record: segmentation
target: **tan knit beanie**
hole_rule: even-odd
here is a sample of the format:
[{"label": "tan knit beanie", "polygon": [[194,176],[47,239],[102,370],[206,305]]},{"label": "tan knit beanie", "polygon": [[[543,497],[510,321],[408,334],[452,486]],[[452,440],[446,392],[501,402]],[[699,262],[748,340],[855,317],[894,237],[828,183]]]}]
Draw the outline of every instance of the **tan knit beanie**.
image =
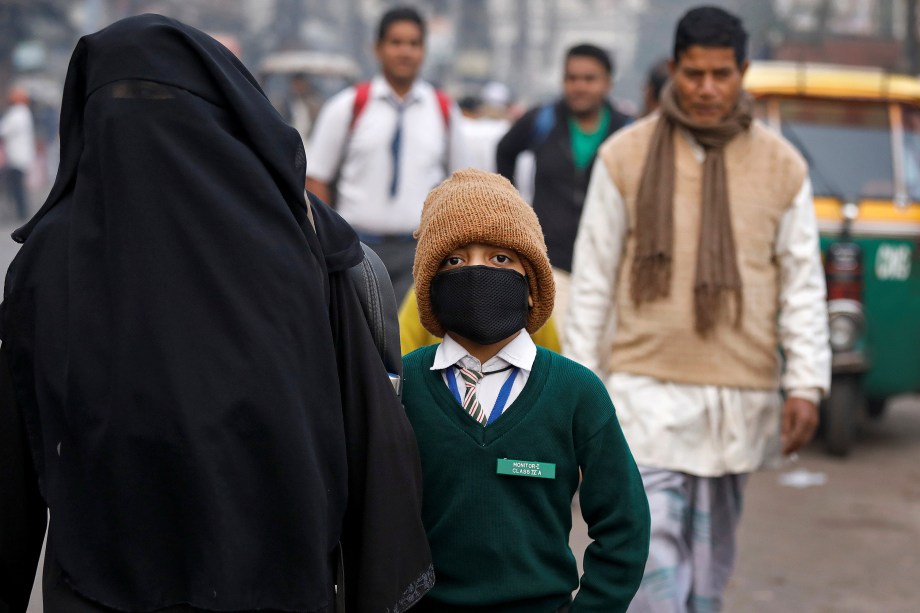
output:
[{"label": "tan knit beanie", "polygon": [[483,243],[511,249],[519,254],[529,282],[531,296],[534,304],[530,311],[526,328],[531,334],[543,326],[552,313],[555,294],[555,287],[542,230],[536,215],[510,182],[500,175],[472,169],[458,171],[430,192],[424,204],[419,227],[414,236],[418,239],[413,271],[420,320],[424,327],[435,336],[444,337],[445,330],[432,312],[430,296],[430,283],[445,258],[458,247],[474,243]]}]

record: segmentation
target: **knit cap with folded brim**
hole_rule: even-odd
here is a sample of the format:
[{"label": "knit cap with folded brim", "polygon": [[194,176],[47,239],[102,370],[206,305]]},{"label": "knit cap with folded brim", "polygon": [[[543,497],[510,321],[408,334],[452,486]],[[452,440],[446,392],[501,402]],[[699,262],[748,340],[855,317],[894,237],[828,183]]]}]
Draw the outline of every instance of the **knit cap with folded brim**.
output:
[{"label": "knit cap with folded brim", "polygon": [[457,248],[474,243],[483,243],[511,249],[521,256],[534,304],[529,313],[526,329],[532,334],[545,324],[553,310],[555,287],[542,229],[535,213],[509,181],[500,175],[468,168],[455,173],[430,192],[424,204],[419,227],[414,236],[418,239],[413,271],[419,315],[422,325],[433,335],[443,338],[445,330],[433,314],[430,296],[431,281],[446,257]]}]

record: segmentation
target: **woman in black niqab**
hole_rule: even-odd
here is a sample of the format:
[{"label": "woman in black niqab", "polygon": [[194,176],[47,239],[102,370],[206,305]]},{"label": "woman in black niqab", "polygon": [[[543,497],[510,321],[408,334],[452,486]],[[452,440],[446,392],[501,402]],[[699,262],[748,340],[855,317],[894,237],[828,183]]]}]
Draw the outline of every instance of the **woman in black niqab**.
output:
[{"label": "woman in black niqab", "polygon": [[[34,475],[50,514],[46,572],[46,604],[55,581],[100,610],[149,611],[174,606],[215,611],[331,611],[337,545],[341,540],[349,611],[403,611],[432,584],[430,557],[419,517],[420,483],[414,439],[376,351],[354,291],[343,272],[363,258],[355,233],[333,212],[315,201],[311,227],[303,190],[305,161],[298,133],[284,124],[240,61],[213,39],[174,20],[149,14],[121,21],[78,42],[66,79],[61,122],[62,163],[50,197],[32,221],[13,235],[23,244],[7,275],[0,325],[3,343],[0,369],[4,438],[24,431],[35,470],[8,482],[22,488],[21,503],[1,510],[0,572],[24,566],[16,551],[34,563],[44,520],[44,506],[29,500]],[[15,611],[16,588],[0,582],[0,602]]]}]

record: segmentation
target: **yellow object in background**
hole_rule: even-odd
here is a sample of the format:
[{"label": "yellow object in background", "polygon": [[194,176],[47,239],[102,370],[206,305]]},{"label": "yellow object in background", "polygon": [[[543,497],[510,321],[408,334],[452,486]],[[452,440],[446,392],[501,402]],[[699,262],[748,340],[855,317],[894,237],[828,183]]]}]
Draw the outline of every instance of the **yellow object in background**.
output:
[{"label": "yellow object in background", "polygon": [[[399,309],[399,320],[401,351],[404,355],[424,346],[440,343],[442,339],[429,333],[420,322],[414,286],[408,291]],[[545,325],[531,335],[534,342],[538,345],[555,352],[560,352],[561,348],[552,315]]]}]

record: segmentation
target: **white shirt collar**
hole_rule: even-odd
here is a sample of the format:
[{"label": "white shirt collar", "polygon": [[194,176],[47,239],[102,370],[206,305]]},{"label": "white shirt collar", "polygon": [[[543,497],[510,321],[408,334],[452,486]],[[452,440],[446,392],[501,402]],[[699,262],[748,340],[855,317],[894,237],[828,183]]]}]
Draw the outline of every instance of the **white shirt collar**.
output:
[{"label": "white shirt collar", "polygon": [[514,366],[524,371],[531,371],[537,354],[536,346],[526,330],[522,330],[515,338],[484,364],[480,365],[479,360],[472,356],[458,343],[447,334],[437,349],[433,365],[430,369],[439,371],[450,367],[462,361],[472,361],[472,365],[486,373],[504,368],[508,366]]},{"label": "white shirt collar", "polygon": [[385,98],[405,104],[419,100],[430,91],[433,91],[432,86],[422,79],[418,78],[414,81],[410,89],[401,101],[399,97],[387,81],[382,75],[375,75],[371,81],[371,90],[375,98]]}]

